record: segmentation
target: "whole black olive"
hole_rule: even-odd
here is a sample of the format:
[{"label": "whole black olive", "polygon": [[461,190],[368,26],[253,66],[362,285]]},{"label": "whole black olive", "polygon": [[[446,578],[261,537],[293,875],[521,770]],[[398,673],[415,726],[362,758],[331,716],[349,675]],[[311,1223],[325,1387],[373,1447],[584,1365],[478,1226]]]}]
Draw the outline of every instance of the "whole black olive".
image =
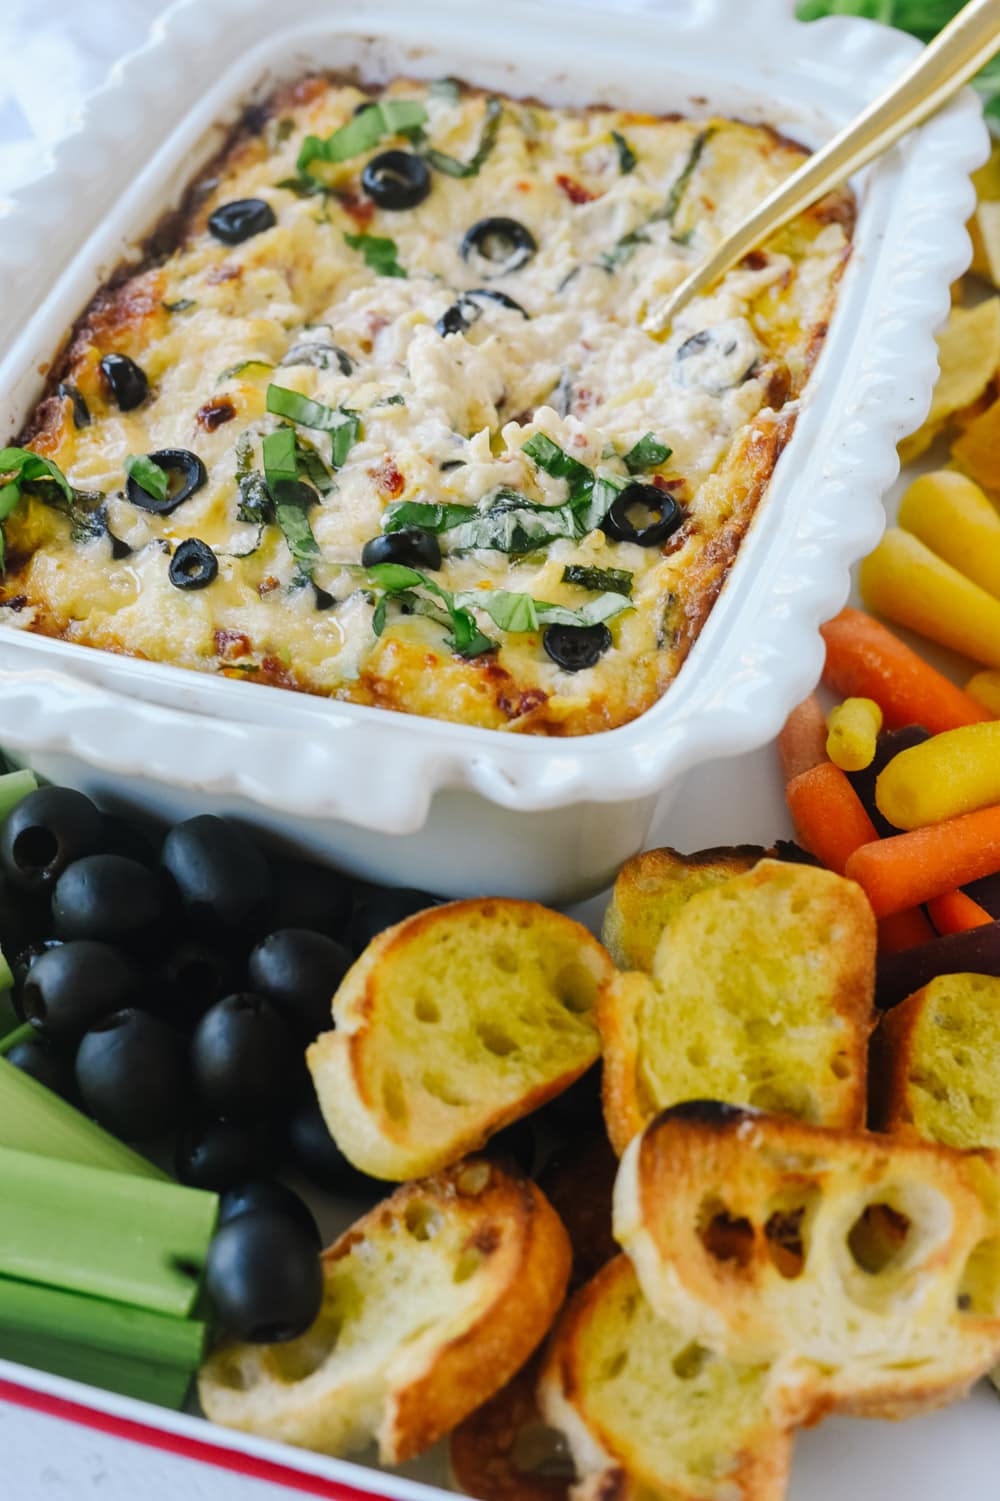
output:
[{"label": "whole black olive", "polygon": [[244,1183],[225,1192],[220,1200],[218,1220],[218,1228],[247,1214],[268,1213],[291,1219],[309,1234],[318,1249],[322,1246],[321,1235],[313,1214],[303,1199],[282,1182],[273,1180],[257,1180]]},{"label": "whole black olive", "polygon": [[761,354],[761,349],[749,324],[743,319],[736,317],[693,334],[676,349],[672,377],[681,387],[701,389],[717,396],[748,379],[754,372]]},{"label": "whole black olive", "polygon": [[240,1123],[222,1119],[196,1123],[185,1130],[178,1141],[175,1164],[178,1179],[186,1185],[220,1192],[272,1171],[277,1157],[274,1134],[264,1123]]},{"label": "whole black olive", "polygon": [[[681,508],[674,498],[654,485],[636,481],[625,486],[614,500],[600,527],[610,539],[646,547],[658,545],[664,541],[680,527],[684,518]],[[637,524],[632,514],[637,509],[647,518],[644,523]]]},{"label": "whole black olive", "polygon": [[55,935],[63,940],[96,939],[142,949],[158,938],[168,914],[168,888],[161,873],[126,857],[114,854],[94,854],[73,862],[58,879],[53,893],[52,910]]},{"label": "whole black olive", "polygon": [[76,1055],[76,1082],[86,1109],[104,1127],[126,1140],[144,1140],[161,1134],[176,1125],[183,1107],[184,1045],[176,1033],[162,1021],[145,1011],[130,1008],[118,1011],[95,1024],[82,1039]]},{"label": "whole black olive", "polygon": [[315,1185],[328,1191],[354,1200],[374,1200],[384,1195],[386,1185],[364,1174],[349,1162],[330,1135],[313,1089],[309,1088],[289,1119],[287,1126],[287,1142],[296,1167]]},{"label": "whole black olive", "polygon": [[75,1094],[75,1083],[73,1067],[71,1059],[57,1051],[46,1037],[39,1036],[26,1039],[9,1049],[5,1060],[61,1097],[68,1099]]},{"label": "whole black olive", "polygon": [[431,174],[425,161],[413,153],[398,149],[393,149],[381,153],[369,160],[362,173],[361,184],[364,191],[380,208],[394,211],[414,208],[428,197],[431,186]]},{"label": "whole black olive", "polygon": [[299,1075],[301,1054],[285,1021],[271,1001],[250,993],[238,993],[221,999],[203,1015],[193,1035],[191,1049],[192,1073],[200,1096],[207,1108],[229,1118],[254,1120],[278,1110],[286,1103]]},{"label": "whole black olive", "polygon": [[335,363],[342,374],[348,376],[353,372],[354,364],[347,352],[339,346],[329,343],[308,343],[302,342],[291,347],[279,363],[282,367],[298,365],[304,365],[327,370]]},{"label": "whole black olive", "polygon": [[263,854],[238,825],[213,815],[199,815],[173,827],[166,836],[161,854],[161,865],[176,884],[189,925],[217,942],[260,932],[269,913],[272,895],[272,875]]},{"label": "whole black olive", "polygon": [[308,930],[291,928],[270,933],[250,954],[247,967],[248,982],[254,991],[271,999],[296,1031],[311,1039],[331,1026],[331,1000],[353,959],[346,948],[332,938]]},{"label": "whole black olive", "polygon": [[127,479],[126,490],[127,498],[133,505],[157,515],[169,514],[207,482],[207,472],[201,459],[191,451],[170,449],[153,452],[148,457],[167,473],[169,482],[166,498],[160,500],[150,494],[131,476]]},{"label": "whole black olive", "polygon": [[395,563],[417,568],[435,570],[441,567],[441,552],[439,542],[434,534],[418,527],[410,527],[375,537],[364,545],[361,556],[362,567],[368,568],[386,563]]},{"label": "whole black olive", "polygon": [[181,590],[197,590],[207,587],[216,579],[219,569],[217,557],[209,545],[197,538],[190,538],[182,541],[175,550],[170,562],[168,573],[171,584]]},{"label": "whole black olive", "polygon": [[0,828],[0,864],[15,886],[30,893],[52,885],[71,862],[101,848],[104,830],[102,815],[88,797],[70,788],[48,786],[30,793],[13,808]]},{"label": "whole black olive", "polygon": [[483,1150],[484,1155],[497,1159],[510,1159],[525,1175],[530,1175],[533,1169],[536,1155],[536,1142],[534,1128],[531,1121],[527,1119],[520,1119],[503,1129],[490,1138]]},{"label": "whole black olive", "polygon": [[528,228],[513,218],[500,216],[485,218],[475,223],[464,235],[460,248],[461,257],[474,269],[487,279],[511,273],[526,264],[537,251],[537,243]]},{"label": "whole black olive", "polygon": [[236,245],[276,225],[276,220],[273,210],[269,204],[257,197],[231,201],[216,208],[209,217],[207,223],[209,231],[219,240],[228,245]]},{"label": "whole black olive", "polygon": [[483,308],[478,304],[483,300],[488,300],[518,313],[527,320],[530,316],[521,305],[502,291],[488,288],[479,288],[462,293],[439,319],[436,325],[437,332],[443,336],[467,331],[483,315]]},{"label": "whole black olive", "polygon": [[[35,940],[17,953],[11,964],[14,986],[11,996],[12,1004],[17,1015],[22,1022],[26,1021],[23,1011],[22,1002],[23,987],[31,968],[37,959],[50,950],[61,947],[63,941],[53,938]],[[46,926],[50,926],[51,918],[50,909],[46,903],[47,911]]]},{"label": "whole black olive", "polygon": [[408,888],[371,887],[358,898],[351,926],[351,945],[356,955],[360,954],[379,933],[417,912],[434,906],[440,899],[424,891]]},{"label": "whole black olive", "polygon": [[552,624],[543,629],[542,644],[547,654],[558,666],[571,673],[593,667],[612,644],[611,632],[604,623],[588,626],[577,626],[562,624]]},{"label": "whole black olive", "polygon": [[322,1305],[324,1281],[318,1250],[309,1232],[286,1217],[262,1212],[244,1215],[222,1226],[213,1237],[206,1260],[205,1286],[219,1325],[230,1338],[255,1343],[271,1343],[291,1340],[304,1333],[318,1317]]},{"label": "whole black olive", "polygon": [[103,942],[81,939],[49,949],[38,957],[32,965],[21,989],[20,1003],[24,1019],[59,1043],[72,1043],[98,1021],[127,1005],[137,989],[137,975],[130,962],[115,948]]},{"label": "whole black olive", "polygon": [[299,927],[340,939],[345,935],[355,898],[354,884],[348,876],[331,868],[298,861],[277,861],[274,866],[275,896],[273,919],[276,928]]},{"label": "whole black olive", "polygon": [[31,893],[19,888],[4,870],[0,870],[0,949],[12,963],[16,975],[16,958],[50,930],[50,917],[47,888]]},{"label": "whole black olive", "polygon": [[148,380],[143,370],[128,356],[112,352],[101,359],[100,368],[120,410],[129,411],[139,406],[148,396]]},{"label": "whole black olive", "polygon": [[167,955],[157,975],[161,996],[157,1007],[167,1019],[182,1027],[195,1024],[207,1010],[224,996],[232,993],[238,981],[237,967],[232,957],[220,948],[195,938],[186,938],[178,941]]}]

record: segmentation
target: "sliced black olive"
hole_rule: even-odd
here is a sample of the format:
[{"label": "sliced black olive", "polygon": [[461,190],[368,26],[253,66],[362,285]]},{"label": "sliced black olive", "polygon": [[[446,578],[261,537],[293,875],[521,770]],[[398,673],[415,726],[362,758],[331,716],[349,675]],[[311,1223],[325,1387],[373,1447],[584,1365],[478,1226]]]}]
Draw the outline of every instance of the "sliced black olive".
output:
[{"label": "sliced black olive", "polygon": [[169,566],[169,579],[174,586],[183,590],[195,590],[205,588],[215,580],[218,574],[218,561],[211,547],[200,539],[190,538],[181,542],[174,553]]},{"label": "sliced black olive", "polygon": [[151,513],[162,515],[168,514],[203,486],[208,478],[205,467],[198,455],[186,450],[162,450],[150,454],[149,458],[168,474],[170,481],[167,497],[160,501],[143,489],[133,477],[129,477],[126,488],[129,502]]},{"label": "sliced black olive", "polygon": [[74,425],[77,429],[85,428],[90,425],[91,417],[86,401],[76,386],[69,382],[61,382],[57,388],[58,395],[71,402]]},{"label": "sliced black olive", "polygon": [[354,364],[347,352],[337,345],[330,343],[299,343],[292,346],[280,362],[280,366],[305,365],[327,370],[335,363],[343,375],[348,376],[353,372]]},{"label": "sliced black olive", "polygon": [[465,467],[466,460],[454,459],[452,460],[446,460],[440,463],[439,468],[441,472],[451,471],[460,467]]},{"label": "sliced black olive", "polygon": [[368,568],[385,563],[395,563],[417,568],[438,569],[441,565],[441,551],[436,535],[421,528],[413,527],[375,537],[365,544],[361,557],[362,566]]},{"label": "sliced black olive", "polygon": [[565,670],[573,672],[592,667],[612,644],[611,634],[606,625],[602,623],[591,626],[574,626],[562,624],[548,625],[543,632],[542,641],[545,651],[554,662]]},{"label": "sliced black olive", "polygon": [[316,610],[321,612],[332,608],[337,602],[334,596],[327,591],[323,589],[313,581],[314,601]]},{"label": "sliced black olive", "polygon": [[120,561],[129,556],[135,551],[132,547],[114,534],[108,528],[107,533],[111,546],[111,554],[113,560]]},{"label": "sliced black olive", "polygon": [[[674,498],[654,485],[636,482],[626,485],[613,502],[600,527],[611,540],[622,542],[628,542],[647,547],[662,543],[679,528],[683,520],[681,508]],[[641,511],[648,519],[638,524],[633,518],[634,511]]]},{"label": "sliced black olive", "polygon": [[148,394],[148,380],[143,370],[128,356],[112,352],[100,360],[100,368],[121,411],[133,410],[144,401]]},{"label": "sliced black olive", "polygon": [[518,221],[508,217],[486,217],[473,225],[464,235],[460,248],[461,257],[484,277],[491,278],[508,274],[518,269],[531,259],[537,250],[537,243],[529,230]]},{"label": "sliced black olive", "polygon": [[219,240],[228,245],[236,245],[275,225],[276,219],[273,210],[269,204],[257,197],[237,200],[221,205],[208,217],[208,230]]},{"label": "sliced black olive", "polygon": [[681,387],[701,389],[715,395],[740,384],[752,374],[760,355],[760,348],[749,325],[742,319],[732,319],[718,325],[699,331],[683,342],[675,351],[673,378]]},{"label": "sliced black olive", "polygon": [[510,310],[518,312],[527,321],[530,317],[529,313],[515,300],[502,291],[486,288],[479,288],[462,293],[454,304],[448,308],[436,324],[437,332],[443,336],[450,334],[464,332],[474,324],[482,315],[483,309],[478,306],[477,299],[487,299],[497,303]]},{"label": "sliced black olive", "polygon": [[429,168],[422,158],[404,150],[394,149],[379,154],[371,159],[364,168],[361,180],[363,190],[381,208],[389,210],[403,210],[413,208],[426,199],[430,191],[431,179]]}]

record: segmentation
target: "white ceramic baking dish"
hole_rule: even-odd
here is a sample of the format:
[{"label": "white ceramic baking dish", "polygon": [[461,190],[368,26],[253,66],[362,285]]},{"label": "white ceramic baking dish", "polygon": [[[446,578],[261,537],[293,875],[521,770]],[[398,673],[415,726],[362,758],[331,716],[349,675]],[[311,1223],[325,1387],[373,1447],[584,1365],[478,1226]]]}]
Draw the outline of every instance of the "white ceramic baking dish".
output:
[{"label": "white ceramic baking dish", "polygon": [[[659,798],[668,797],[687,767],[762,744],[819,674],[819,624],[844,602],[850,564],[873,544],[883,520],[878,498],[896,473],[895,445],[925,414],[937,365],[932,333],[947,311],[949,282],[965,267],[970,247],[963,226],[973,201],[967,173],[985,156],[986,137],[973,96],[967,94],[858,181],[861,209],[855,248],[822,357],[802,403],[797,429],[702,636],[668,695],[632,725],[583,739],[551,740],[513,736],[330,702],[140,662],[0,628],[0,737],[47,774],[102,792],[124,791],[169,813],[205,805],[245,814],[367,876],[457,894],[487,890],[563,900],[597,889],[642,841]],[[313,0],[284,0],[279,9],[232,0],[177,0],[145,47],[122,66],[57,153],[49,176],[21,193],[14,213],[0,223],[1,326],[7,351],[0,367],[0,438],[15,433],[39,393],[39,374],[95,288],[218,144],[220,125],[277,81],[317,66],[357,67],[364,76],[455,74],[480,84],[572,104],[608,100],[654,111],[721,112],[767,122],[815,145],[904,67],[917,45],[909,38],[862,21],[796,24],[783,0],[703,0],[630,15],[562,2],[475,7],[449,0],[329,0],[320,17]]]}]

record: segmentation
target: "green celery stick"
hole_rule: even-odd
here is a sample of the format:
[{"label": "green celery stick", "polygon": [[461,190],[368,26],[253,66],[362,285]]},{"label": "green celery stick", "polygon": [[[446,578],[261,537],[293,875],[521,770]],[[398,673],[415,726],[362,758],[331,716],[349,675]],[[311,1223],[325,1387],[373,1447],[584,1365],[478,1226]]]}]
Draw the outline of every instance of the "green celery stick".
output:
[{"label": "green celery stick", "polygon": [[[12,1004],[9,993],[0,993],[0,1039],[6,1038],[9,1033],[20,1028],[21,1024]],[[0,1045],[0,1052],[4,1051]]]},{"label": "green celery stick", "polygon": [[45,1157],[161,1181],[169,1181],[165,1173],[102,1129],[37,1081],[0,1058],[0,1147],[39,1154]]},{"label": "green celery stick", "polygon": [[15,1013],[13,1028],[5,1033],[3,1024],[5,1013],[0,1012],[0,1056],[4,1055],[19,1043],[38,1035],[30,1024],[19,1024]]},{"label": "green celery stick", "polygon": [[150,1363],[179,1367],[191,1371],[200,1363],[205,1347],[205,1325],[194,1320],[172,1317],[87,1296],[0,1277],[0,1356],[4,1353],[7,1338],[32,1336],[84,1346],[96,1357],[103,1354],[140,1358]]},{"label": "green celery stick", "polygon": [[14,978],[8,962],[0,948],[0,992],[12,989],[14,982]]},{"label": "green celery stick", "polygon": [[198,1294],[201,1274],[217,1215],[218,1202],[216,1194],[59,1160],[0,1147],[0,1275],[82,1293],[181,1317],[189,1314]]},{"label": "green celery stick", "polygon": [[176,1410],[183,1408],[194,1371],[182,1366],[155,1364],[145,1357],[93,1352],[85,1346],[53,1338],[18,1333],[8,1336],[0,1329],[0,1358],[37,1369],[44,1370],[61,1377]]},{"label": "green celery stick", "polygon": [[34,773],[27,769],[21,769],[0,775],[0,821],[24,798],[39,786]]}]

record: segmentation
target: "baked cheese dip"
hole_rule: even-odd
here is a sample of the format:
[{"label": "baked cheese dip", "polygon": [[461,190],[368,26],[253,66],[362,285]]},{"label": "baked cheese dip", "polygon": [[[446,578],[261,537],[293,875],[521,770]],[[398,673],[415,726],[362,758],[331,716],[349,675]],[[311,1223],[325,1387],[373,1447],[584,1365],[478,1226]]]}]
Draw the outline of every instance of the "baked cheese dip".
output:
[{"label": "baked cheese dip", "polygon": [[662,299],[744,214],[800,163],[803,149],[765,127],[596,109],[549,109],[443,82],[395,81],[381,91],[311,76],[251,110],[146,255],[100,293],[80,321],[18,446],[0,452],[0,507],[7,549],[0,621],[83,645],[350,701],[499,729],[562,735],[602,731],[630,721],[656,701],[675,676],[715,599],[793,425],[797,400],[821,344],[849,247],[852,199],[827,197],[685,310],[666,339],[645,328]]}]

